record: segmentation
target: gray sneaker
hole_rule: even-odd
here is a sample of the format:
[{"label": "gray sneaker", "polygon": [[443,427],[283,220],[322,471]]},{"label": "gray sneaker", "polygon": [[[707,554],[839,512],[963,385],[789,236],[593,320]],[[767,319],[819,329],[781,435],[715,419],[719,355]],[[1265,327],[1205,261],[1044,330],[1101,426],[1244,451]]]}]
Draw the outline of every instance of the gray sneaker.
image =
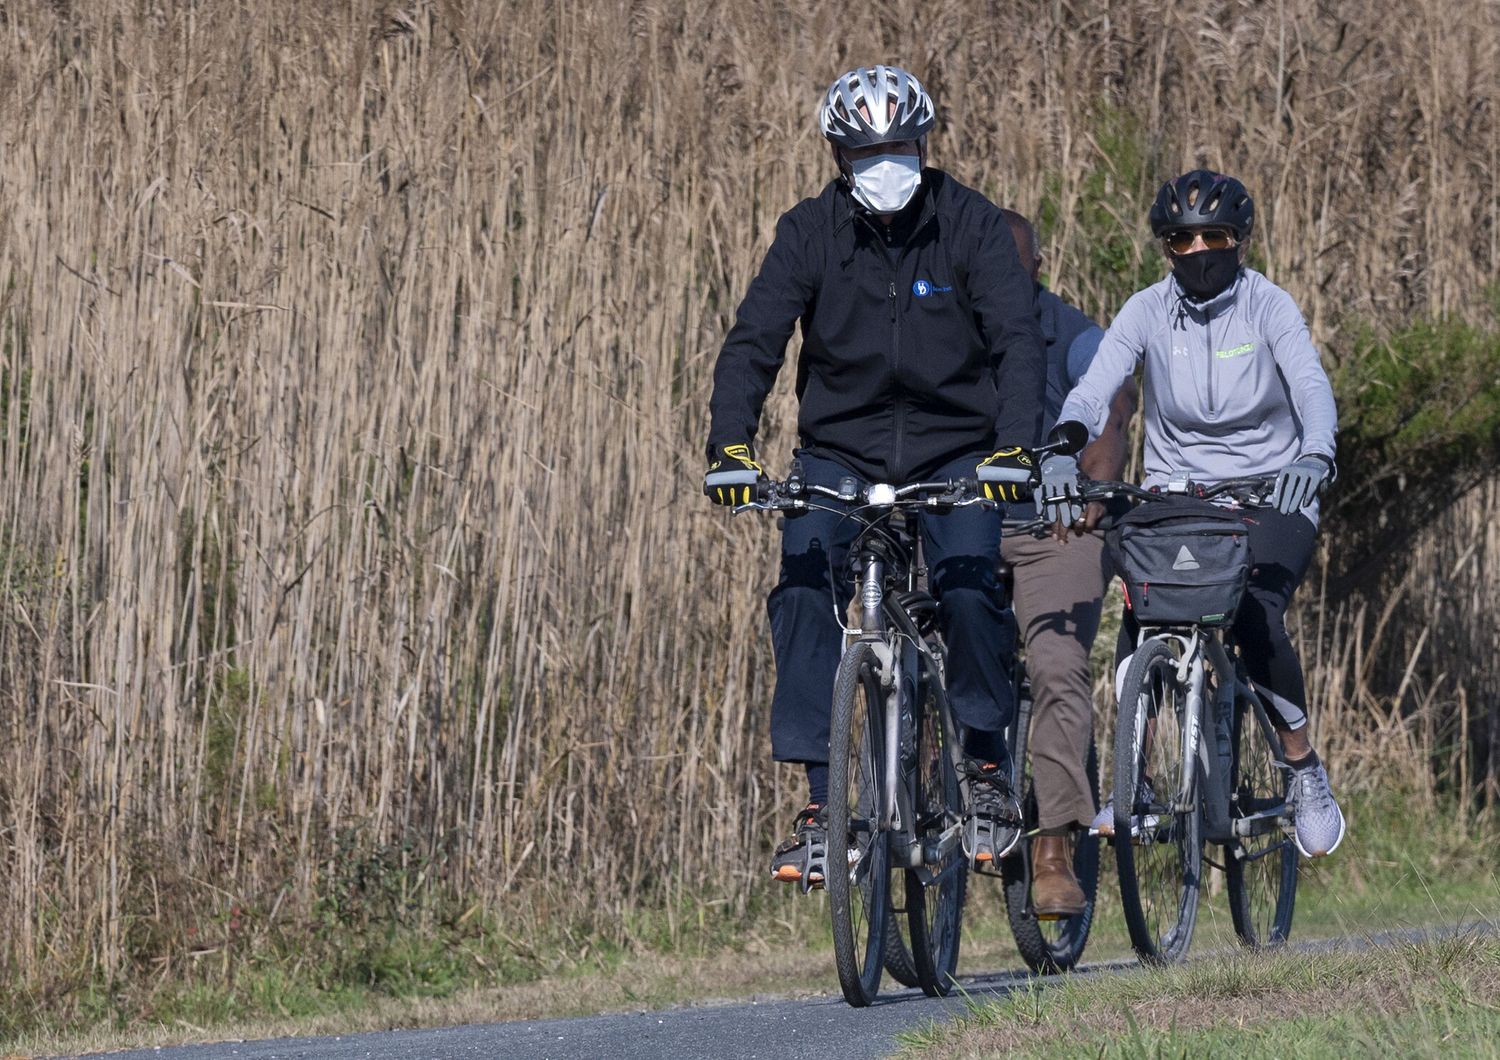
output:
[{"label": "gray sneaker", "polygon": [[[1090,825],[1089,834],[1109,838],[1115,836],[1115,822],[1112,794],[1104,803]],[[1148,804],[1156,803],[1156,797],[1149,780],[1142,778],[1141,783],[1141,801]],[[1132,838],[1138,837],[1141,830],[1141,819],[1139,815],[1131,818],[1131,830]],[[1148,829],[1154,829],[1160,824],[1160,817],[1155,814],[1146,814],[1145,826]]]},{"label": "gray sneaker", "polygon": [[1298,770],[1292,770],[1287,801],[1289,813],[1294,823],[1294,841],[1301,853],[1307,857],[1320,857],[1332,853],[1343,840],[1346,830],[1346,822],[1330,788],[1327,772],[1320,762],[1315,766]]}]

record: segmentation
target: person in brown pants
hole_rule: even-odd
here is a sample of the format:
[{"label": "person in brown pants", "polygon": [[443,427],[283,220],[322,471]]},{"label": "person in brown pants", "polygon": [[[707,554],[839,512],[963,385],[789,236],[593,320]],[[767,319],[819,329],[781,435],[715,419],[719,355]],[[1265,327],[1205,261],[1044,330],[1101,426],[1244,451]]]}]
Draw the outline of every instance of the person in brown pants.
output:
[{"label": "person in brown pants", "polygon": [[[1060,917],[1083,913],[1086,898],[1072,870],[1069,831],[1088,827],[1095,813],[1095,794],[1085,771],[1092,726],[1092,681],[1088,656],[1099,626],[1103,595],[1113,573],[1098,526],[1104,506],[1090,503],[1079,522],[1061,532],[1074,540],[1005,531],[1000,552],[1014,572],[1014,604],[1025,646],[1034,709],[1029,742],[1040,832],[1032,843],[1032,901],[1039,917]],[[1047,353],[1046,410],[1042,438],[1055,424],[1063,399],[1087,369],[1104,331],[1084,314],[1038,283],[1038,311]],[[1104,433],[1079,455],[1080,470],[1091,479],[1119,479],[1125,470],[1126,432],[1137,403],[1136,385],[1129,379],[1115,395]],[[1042,256],[1036,230],[1023,215],[1005,210],[1023,264],[1038,281]],[[1007,523],[1013,525],[1035,516],[1033,508],[1012,505]]]}]

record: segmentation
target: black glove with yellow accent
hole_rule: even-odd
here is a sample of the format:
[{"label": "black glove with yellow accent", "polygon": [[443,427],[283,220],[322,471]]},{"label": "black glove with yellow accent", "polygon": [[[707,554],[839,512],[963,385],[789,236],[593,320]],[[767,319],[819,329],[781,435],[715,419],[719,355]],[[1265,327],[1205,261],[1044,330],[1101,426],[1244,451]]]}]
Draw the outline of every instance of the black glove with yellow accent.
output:
[{"label": "black glove with yellow accent", "polygon": [[1025,499],[1031,494],[1034,471],[1034,463],[1031,453],[1017,446],[1001,447],[977,466],[977,476],[981,493],[985,498],[995,501],[1013,502]]},{"label": "black glove with yellow accent", "polygon": [[763,470],[755,460],[750,444],[738,443],[716,447],[711,451],[710,462],[704,477],[704,493],[716,504],[731,506],[749,503],[755,499],[756,485],[763,476]]}]

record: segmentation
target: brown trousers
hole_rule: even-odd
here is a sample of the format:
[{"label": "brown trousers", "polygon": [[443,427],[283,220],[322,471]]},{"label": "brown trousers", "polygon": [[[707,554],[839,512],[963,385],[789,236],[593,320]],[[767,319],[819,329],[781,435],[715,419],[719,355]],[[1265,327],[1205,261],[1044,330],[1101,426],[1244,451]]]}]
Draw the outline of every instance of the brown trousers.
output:
[{"label": "brown trousers", "polygon": [[1099,626],[1103,594],[1112,575],[1101,533],[1095,532],[1060,543],[1051,537],[1039,539],[1026,535],[1005,536],[1000,553],[1014,570],[1014,604],[1026,653],[1025,663],[1034,704],[1029,744],[1040,828],[1057,828],[1073,823],[1088,826],[1096,812],[1095,794],[1086,774],[1086,758],[1092,723],[1092,685],[1089,654]]}]

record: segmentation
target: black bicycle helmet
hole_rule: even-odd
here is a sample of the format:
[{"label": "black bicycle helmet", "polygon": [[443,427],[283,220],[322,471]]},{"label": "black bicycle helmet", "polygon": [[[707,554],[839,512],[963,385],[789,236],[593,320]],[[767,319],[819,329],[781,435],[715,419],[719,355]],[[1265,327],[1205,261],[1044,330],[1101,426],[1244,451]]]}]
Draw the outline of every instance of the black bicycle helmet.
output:
[{"label": "black bicycle helmet", "polygon": [[1199,169],[1179,176],[1163,184],[1150,210],[1149,221],[1153,233],[1158,237],[1175,228],[1213,225],[1226,227],[1232,230],[1237,240],[1242,241],[1250,236],[1255,218],[1253,200],[1242,183],[1233,177]]},{"label": "black bicycle helmet", "polygon": [[901,67],[879,65],[848,71],[832,83],[819,110],[819,125],[824,136],[839,147],[860,148],[886,143],[919,140],[934,126],[935,113],[932,101],[918,79]]}]

